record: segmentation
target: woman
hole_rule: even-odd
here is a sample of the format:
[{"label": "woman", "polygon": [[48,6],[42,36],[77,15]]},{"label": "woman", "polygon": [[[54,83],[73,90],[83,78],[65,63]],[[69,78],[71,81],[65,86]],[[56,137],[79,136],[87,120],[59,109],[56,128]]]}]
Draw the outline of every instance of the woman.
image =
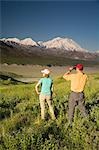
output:
[{"label": "woman", "polygon": [[[47,69],[45,69],[40,72],[43,74],[43,78],[41,78],[38,82],[35,87],[36,91],[36,92],[39,96],[40,101],[41,113],[41,119],[43,119],[44,121],[45,117],[45,99],[47,103],[48,104],[51,116],[54,121],[55,117],[54,112],[52,105],[51,106],[52,95],[51,97],[53,90],[53,82],[51,78],[49,77],[50,71]],[[41,92],[38,91],[38,88],[41,84]]]}]

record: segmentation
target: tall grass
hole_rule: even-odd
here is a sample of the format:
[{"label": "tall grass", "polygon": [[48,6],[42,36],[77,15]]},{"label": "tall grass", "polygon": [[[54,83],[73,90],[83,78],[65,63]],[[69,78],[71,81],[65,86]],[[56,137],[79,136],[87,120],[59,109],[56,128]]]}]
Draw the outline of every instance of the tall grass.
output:
[{"label": "tall grass", "polygon": [[98,150],[99,146],[98,136],[99,122],[99,110],[98,106],[99,98],[99,74],[94,74],[90,75],[84,92],[86,97],[85,100],[86,107],[89,113],[87,118],[83,118],[81,114],[77,108],[76,108],[74,120],[72,128],[68,127],[67,129],[68,119],[67,113],[68,109],[68,99],[70,92],[70,83],[65,81],[61,77],[57,77],[54,81],[54,86],[53,104],[57,120],[53,121],[51,120],[48,109],[46,109],[46,121],[42,121],[40,117],[40,108],[39,101],[38,97],[35,92],[35,83],[31,84],[14,85],[4,86],[1,87],[0,114],[0,150],[8,150],[6,149],[13,150],[55,150]]}]

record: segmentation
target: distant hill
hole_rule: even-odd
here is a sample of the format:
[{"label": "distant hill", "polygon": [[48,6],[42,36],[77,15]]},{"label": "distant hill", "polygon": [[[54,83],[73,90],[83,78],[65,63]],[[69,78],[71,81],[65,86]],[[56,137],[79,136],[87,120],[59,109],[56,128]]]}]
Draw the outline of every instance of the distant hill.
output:
[{"label": "distant hill", "polygon": [[19,84],[23,84],[25,82],[19,81],[16,79],[14,78],[18,77],[16,78],[21,77],[23,76],[12,73],[8,72],[10,73],[6,72],[1,72],[0,70],[0,85],[10,85],[11,84],[15,85]]}]

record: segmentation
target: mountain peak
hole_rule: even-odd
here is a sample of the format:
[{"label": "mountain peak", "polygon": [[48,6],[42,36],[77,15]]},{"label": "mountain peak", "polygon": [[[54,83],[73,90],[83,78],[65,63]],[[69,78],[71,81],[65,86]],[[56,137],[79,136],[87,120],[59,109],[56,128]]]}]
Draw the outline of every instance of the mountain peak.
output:
[{"label": "mountain peak", "polygon": [[7,41],[11,42],[12,41],[13,42],[20,43],[20,40],[17,38],[6,38],[8,39],[4,38],[2,39],[0,39],[0,40],[5,41]]},{"label": "mountain peak", "polygon": [[26,38],[22,40],[21,39],[21,44],[26,45],[28,45],[35,46],[33,45],[37,46],[37,43],[30,38]]},{"label": "mountain peak", "polygon": [[62,40],[64,38],[58,37],[55,38],[51,40]]},{"label": "mountain peak", "polygon": [[66,38],[57,37],[53,39],[45,42],[43,42],[43,45],[47,48],[53,48],[66,50],[71,51],[75,51],[73,50],[78,51],[87,51],[81,47],[80,46],[80,45],[76,43],[76,42],[71,39],[67,38]]}]

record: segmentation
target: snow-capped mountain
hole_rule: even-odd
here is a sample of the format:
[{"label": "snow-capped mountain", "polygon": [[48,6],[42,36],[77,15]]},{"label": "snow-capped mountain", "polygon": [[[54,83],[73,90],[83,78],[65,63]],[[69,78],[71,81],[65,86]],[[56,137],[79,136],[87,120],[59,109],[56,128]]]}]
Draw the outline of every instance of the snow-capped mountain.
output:
[{"label": "snow-capped mountain", "polygon": [[26,38],[26,39],[20,41],[20,44],[26,45],[37,46],[38,46],[38,44],[30,38]]},{"label": "snow-capped mountain", "polygon": [[[58,37],[51,40],[44,42],[42,41],[36,42],[30,38],[26,38],[22,40],[16,38],[12,38],[4,39],[6,38],[0,39],[0,46],[2,61],[5,62],[11,62],[12,60],[16,60],[20,59],[20,62],[24,63],[22,62],[27,59],[28,59],[29,62],[33,62],[37,64],[42,60],[43,64],[44,62],[56,64],[55,61],[59,63],[57,64],[60,64],[60,60],[62,65],[64,61],[65,62],[67,63],[67,59],[78,60],[88,60],[86,61],[98,60],[99,53],[90,52],[85,49],[84,49],[78,44],[74,41],[72,39],[66,38],[62,38]],[[21,59],[24,58],[23,60]],[[14,62],[15,64],[15,61]]]},{"label": "snow-capped mountain", "polygon": [[22,40],[21,40],[17,38],[6,38],[8,39],[4,38],[2,39],[0,39],[0,41],[6,42],[8,44],[12,44],[10,45],[15,46],[15,44],[23,45],[26,46],[30,45],[31,46],[38,46],[37,42],[34,41],[30,38],[26,38]]},{"label": "snow-capped mountain", "polygon": [[8,42],[13,42],[20,43],[20,40],[17,38],[6,38],[8,39],[4,38],[2,39],[0,39],[1,41]]},{"label": "snow-capped mountain", "polygon": [[78,51],[88,51],[80,47],[80,45],[79,45],[74,41],[72,39],[66,38],[62,38],[58,37],[56,38],[55,38],[51,40],[41,43],[42,45],[48,49],[52,48],[61,49],[69,51],[75,51],[73,50]]},{"label": "snow-capped mountain", "polygon": [[52,48],[64,50],[69,51],[79,51],[83,52],[87,51],[74,41],[72,39],[66,38],[56,37],[58,38],[55,38],[51,40],[44,42],[42,41],[36,42],[30,38],[26,38],[22,40],[15,38],[10,38],[4,39],[6,38],[0,39],[0,41],[6,42],[7,44],[11,44],[12,46],[18,44],[21,46],[21,45],[28,46],[34,46],[48,49],[52,49]]},{"label": "snow-capped mountain", "polygon": [[0,39],[0,41],[9,46],[10,47],[14,47],[19,48],[20,46],[20,40],[16,38],[6,38],[8,39],[4,38],[2,39]]},{"label": "snow-capped mountain", "polygon": [[99,57],[99,50],[97,50],[96,52],[96,56],[97,54]]}]

